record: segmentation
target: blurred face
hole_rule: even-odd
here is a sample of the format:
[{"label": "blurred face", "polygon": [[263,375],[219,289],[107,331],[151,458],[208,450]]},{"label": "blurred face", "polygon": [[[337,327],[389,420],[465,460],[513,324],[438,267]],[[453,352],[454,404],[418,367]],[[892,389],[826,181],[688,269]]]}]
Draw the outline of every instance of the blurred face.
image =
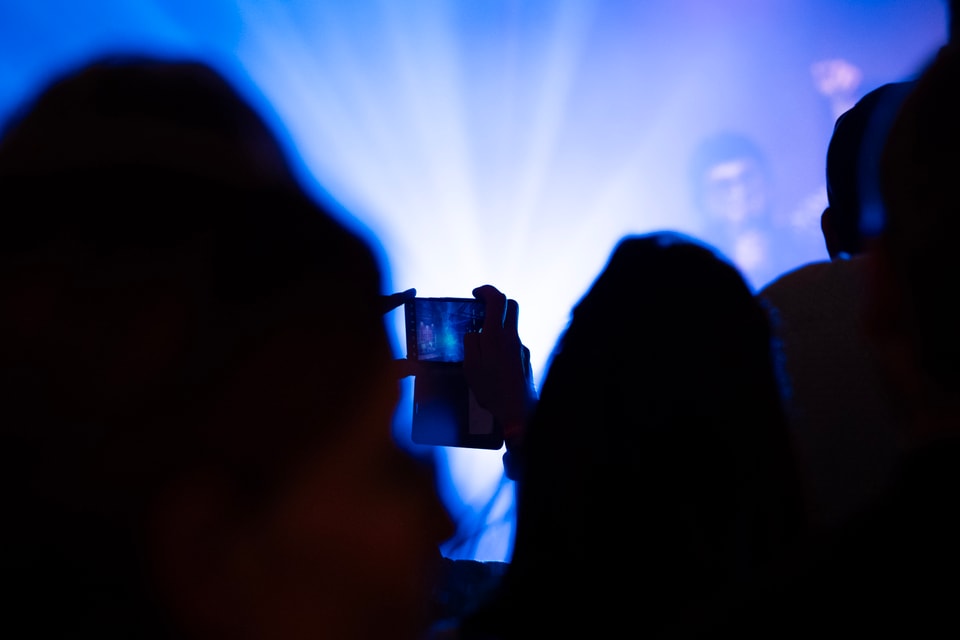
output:
[{"label": "blurred face", "polygon": [[731,159],[714,165],[705,173],[703,189],[705,209],[715,219],[729,224],[738,225],[763,214],[767,206],[765,188],[762,173],[756,162],[748,157]]},{"label": "blurred face", "polygon": [[353,638],[413,637],[424,622],[425,608],[440,557],[438,544],[454,533],[445,511],[435,495],[432,473],[399,450],[390,437],[390,421],[394,407],[392,402],[374,401],[360,409],[335,443],[306,457],[264,520],[256,524],[254,544],[261,556],[257,574],[255,627],[267,638],[327,637]]},{"label": "blurred face", "polygon": [[[412,459],[394,443],[390,428],[398,396],[398,384],[386,366],[369,373],[364,400],[347,413],[341,424],[323,424],[324,416],[311,408],[321,391],[311,382],[310,367],[330,368],[330,344],[327,336],[301,336],[268,348],[245,373],[230,396],[231,409],[221,417],[228,424],[243,420],[312,420],[323,433],[315,444],[298,456],[281,483],[263,503],[247,511],[233,511],[224,528],[222,582],[216,586],[227,595],[214,623],[217,631],[244,638],[415,638],[424,628],[427,603],[441,558],[438,545],[453,534],[453,526],[435,491],[433,470]],[[267,398],[279,407],[259,419],[261,402],[253,398],[265,388],[277,390]],[[262,438],[270,437],[270,424],[263,424]]]}]

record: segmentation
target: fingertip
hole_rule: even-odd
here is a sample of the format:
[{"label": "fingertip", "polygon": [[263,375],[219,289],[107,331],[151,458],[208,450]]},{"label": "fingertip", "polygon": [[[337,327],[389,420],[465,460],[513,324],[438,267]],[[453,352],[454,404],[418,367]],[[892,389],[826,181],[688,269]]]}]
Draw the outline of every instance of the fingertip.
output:
[{"label": "fingertip", "polygon": [[519,305],[517,301],[513,299],[507,299],[504,318],[504,326],[516,329],[518,325]]},{"label": "fingertip", "polygon": [[497,288],[489,284],[485,284],[478,287],[474,288],[472,292],[474,296],[479,298],[484,297],[495,295],[503,295]]}]

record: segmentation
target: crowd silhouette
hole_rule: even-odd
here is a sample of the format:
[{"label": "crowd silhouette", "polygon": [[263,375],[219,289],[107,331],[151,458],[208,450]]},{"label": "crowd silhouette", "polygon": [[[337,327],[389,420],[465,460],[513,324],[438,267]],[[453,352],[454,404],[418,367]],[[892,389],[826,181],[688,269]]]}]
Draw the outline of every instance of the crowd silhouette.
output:
[{"label": "crowd silhouette", "polygon": [[[390,432],[403,378],[417,369],[391,352],[384,315],[416,292],[388,294],[373,249],[299,182],[274,131],[219,71],[199,61],[117,56],[95,60],[57,78],[13,115],[0,136],[0,357],[5,523],[0,534],[6,624],[29,637],[180,638],[507,639],[553,637],[859,637],[897,632],[913,638],[952,635],[960,524],[953,501],[960,489],[960,313],[950,294],[960,277],[952,246],[960,233],[960,53],[954,37],[960,8],[950,0],[951,37],[914,82],[880,86],[839,118],[825,159],[830,201],[821,225],[830,260],[786,271],[758,292],[721,247],[669,230],[623,237],[572,311],[537,393],[518,325],[519,303],[490,283],[473,290],[486,307],[483,329],[464,338],[464,370],[473,393],[505,429],[504,471],[517,487],[516,537],[508,564],[454,571],[439,549],[455,530],[436,490],[432,465],[397,446]],[[881,204],[884,224],[866,229],[867,201]]]}]

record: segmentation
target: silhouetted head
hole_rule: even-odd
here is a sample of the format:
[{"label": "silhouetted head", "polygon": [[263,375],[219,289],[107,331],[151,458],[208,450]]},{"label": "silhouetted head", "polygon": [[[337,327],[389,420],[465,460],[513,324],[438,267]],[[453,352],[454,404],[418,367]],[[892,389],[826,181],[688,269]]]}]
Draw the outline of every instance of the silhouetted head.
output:
[{"label": "silhouetted head", "polygon": [[208,65],[191,61],[168,61],[135,56],[117,56],[99,60],[49,83],[40,96],[22,105],[4,129],[4,173],[18,175],[45,175],[136,166],[143,170],[175,171],[238,186],[292,184],[287,160],[274,135],[261,117],[221,74]]},{"label": "silhouetted head", "polygon": [[381,273],[370,249],[297,185],[276,139],[260,117],[215,70],[196,62],[110,58],[59,78],[16,116],[0,143],[0,266],[3,470],[6,517],[3,535],[4,578],[17,597],[6,601],[7,619],[23,617],[38,635],[61,633],[107,638],[198,634],[285,637],[320,627],[345,636],[412,632],[439,543],[451,533],[427,471],[417,468],[394,446],[389,429],[398,394],[381,307]]},{"label": "silhouetted head", "polygon": [[[528,468],[519,489],[516,544],[509,575],[519,593],[532,587],[554,610],[616,619],[609,612],[629,609],[635,622],[656,627],[680,603],[690,603],[766,561],[798,526],[799,505],[766,316],[739,272],[708,247],[680,235],[660,233],[622,239],[594,284],[573,310],[572,318],[554,353],[527,437]],[[610,590],[609,568],[614,567],[627,581]]]},{"label": "silhouetted head", "polygon": [[838,118],[828,147],[826,161],[826,182],[829,207],[822,216],[821,223],[827,250],[832,259],[842,254],[856,255],[862,252],[864,236],[861,226],[863,208],[879,201],[879,158],[886,133],[906,92],[913,86],[911,82],[885,84],[869,92]]}]

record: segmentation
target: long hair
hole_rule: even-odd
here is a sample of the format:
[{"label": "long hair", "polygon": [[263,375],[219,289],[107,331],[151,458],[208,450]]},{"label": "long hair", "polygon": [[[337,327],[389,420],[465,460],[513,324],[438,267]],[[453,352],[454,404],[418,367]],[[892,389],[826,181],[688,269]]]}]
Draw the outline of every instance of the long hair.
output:
[{"label": "long hair", "polygon": [[660,233],[623,238],[594,284],[573,310],[572,318],[555,351],[526,440],[527,470],[519,487],[515,549],[505,581],[505,594],[539,593],[548,610],[516,613],[519,627],[552,619],[560,626],[607,619],[615,627],[617,610],[632,611],[633,619],[654,628],[673,613],[746,576],[773,558],[801,528],[801,505],[772,356],[766,315],[737,270],[708,247],[678,234]]}]

